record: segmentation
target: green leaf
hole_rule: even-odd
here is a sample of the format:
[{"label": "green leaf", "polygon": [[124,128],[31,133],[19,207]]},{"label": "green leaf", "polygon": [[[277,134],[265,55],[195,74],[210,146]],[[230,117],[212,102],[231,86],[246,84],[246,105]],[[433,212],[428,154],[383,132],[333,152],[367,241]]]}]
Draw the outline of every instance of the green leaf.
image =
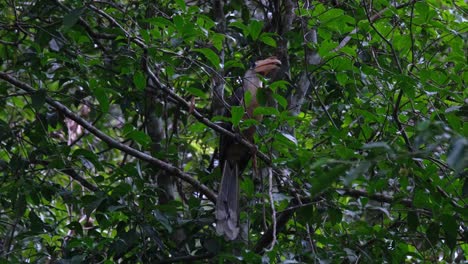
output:
[{"label": "green leaf", "polygon": [[208,97],[208,95],[203,91],[197,88],[193,87],[184,87],[183,89],[190,93],[190,94],[200,98],[207,99]]},{"label": "green leaf", "polygon": [[313,162],[311,166],[311,169],[314,169],[322,167],[322,166],[327,164],[332,161],[330,158],[319,158],[319,159]]},{"label": "green leaf", "polygon": [[43,107],[46,101],[46,92],[44,89],[40,89],[31,94],[32,105],[34,109],[39,110]]},{"label": "green leaf", "polygon": [[240,121],[244,115],[244,108],[241,106],[232,106],[231,109],[231,121],[234,126],[237,126],[240,122]]},{"label": "green leaf", "polygon": [[346,166],[341,165],[337,165],[327,173],[321,173],[317,175],[314,177],[310,178],[312,187],[310,190],[310,192],[312,196],[313,197],[329,188],[340,176],[342,176],[346,169]]},{"label": "green leaf", "polygon": [[240,186],[242,193],[246,195],[248,197],[252,197],[254,194],[255,190],[253,181],[248,177],[245,177],[243,181],[242,181]]},{"label": "green leaf", "polygon": [[330,222],[335,225],[341,223],[343,215],[342,211],[336,208],[329,208],[327,211],[328,214],[330,218]]},{"label": "green leaf", "polygon": [[93,93],[98,101],[102,112],[105,113],[107,113],[109,109],[110,102],[109,97],[107,93],[105,88],[100,87],[96,87],[93,91]]},{"label": "green leaf", "polygon": [[275,40],[271,37],[265,34],[262,34],[260,37],[260,41],[261,41],[267,45],[271,46],[272,47],[276,47],[277,45]]},{"label": "green leaf", "polygon": [[318,54],[323,58],[328,57],[333,54],[335,53],[331,51],[336,48],[338,45],[339,44],[331,40],[324,40],[320,45],[318,50]]},{"label": "green leaf", "polygon": [[84,212],[89,216],[95,210],[104,202],[106,198],[101,197],[97,195],[88,195],[82,198],[82,199],[85,204],[84,208]]},{"label": "green leaf", "polygon": [[[108,250],[114,255],[121,255],[128,251],[128,246],[123,239],[115,239]],[[84,257],[84,255],[81,259],[77,259],[75,262],[72,262],[73,264],[78,263],[83,263]],[[83,256],[81,255],[80,255],[78,256]],[[73,259],[71,260],[73,261]]]},{"label": "green leaf", "polygon": [[261,115],[270,115],[277,116],[279,115],[279,111],[276,108],[272,107],[257,107],[254,111],[254,116]]},{"label": "green leaf", "polygon": [[468,196],[468,177],[466,177],[462,180],[463,182],[462,193],[462,197],[465,198],[467,198]]},{"label": "green leaf", "polygon": [[413,202],[415,207],[427,207],[431,206],[431,199],[428,199],[428,195],[426,192],[419,189],[418,188],[415,192]]},{"label": "green leaf", "polygon": [[460,118],[453,113],[448,113],[446,114],[445,115],[445,119],[446,117],[448,123],[453,130],[457,131],[461,131],[462,123]]},{"label": "green leaf", "polygon": [[459,137],[461,138],[456,139],[453,143],[447,157],[447,164],[454,170],[458,173],[462,172],[467,168],[468,164],[468,140],[465,138]]},{"label": "green leaf", "polygon": [[143,146],[148,146],[151,141],[151,139],[147,134],[143,132],[138,130],[133,130],[135,131],[132,131],[125,136],[126,138],[131,139],[135,141],[139,144]]},{"label": "green leaf", "polygon": [[244,35],[248,34],[248,30],[249,30],[247,26],[241,22],[240,21],[236,21],[231,23],[230,22],[229,26],[241,29]]},{"label": "green leaf", "polygon": [[224,39],[225,41],[225,36],[223,34],[215,33],[211,36],[211,40],[212,42],[214,47],[219,51],[221,51],[223,47]]},{"label": "green leaf", "polygon": [[143,40],[148,43],[149,41],[150,43],[150,36],[149,31],[145,29],[141,29],[139,32]]},{"label": "green leaf", "polygon": [[20,194],[15,203],[14,210],[15,211],[15,215],[17,218],[21,218],[24,214],[26,210],[26,199],[24,195],[22,194]]},{"label": "green leaf", "polygon": [[204,55],[216,69],[219,69],[220,65],[220,60],[218,55],[212,50],[208,48],[203,48],[199,49],[194,49],[195,52],[198,52]]},{"label": "green leaf", "polygon": [[363,161],[358,163],[358,165],[349,170],[345,177],[344,176],[343,183],[348,186],[354,181],[354,180],[368,171],[371,165],[371,162],[365,160]]},{"label": "green leaf", "polygon": [[146,84],[146,78],[143,72],[139,71],[138,71],[134,74],[133,79],[133,81],[138,90],[143,90],[145,89],[147,85]]},{"label": "green leaf", "polygon": [[161,28],[166,28],[166,27],[170,28],[174,28],[174,24],[169,20],[163,17],[160,16],[156,17],[147,20],[152,24]]},{"label": "green leaf", "polygon": [[419,225],[419,219],[418,214],[414,211],[409,211],[407,215],[407,221],[408,227],[411,232],[416,232]]},{"label": "green leaf", "polygon": [[244,94],[244,96],[243,100],[244,100],[243,104],[246,105],[246,106],[251,104],[253,97],[251,92],[247,90]]},{"label": "green leaf", "polygon": [[250,24],[248,25],[249,33],[252,38],[254,41],[257,40],[261,32],[263,27],[263,23],[262,21],[252,20]]},{"label": "green leaf", "polygon": [[442,229],[443,229],[446,236],[445,241],[449,247],[450,249],[454,249],[456,245],[457,241],[457,230],[459,226],[454,216],[452,215],[445,214],[441,216]]},{"label": "green leaf", "polygon": [[440,229],[440,224],[437,222],[431,222],[426,229],[426,236],[428,239],[428,243],[430,248],[432,248],[440,242],[440,235],[439,237]]},{"label": "green leaf", "polygon": [[153,214],[155,218],[169,233],[172,232],[172,226],[169,220],[166,215],[159,211],[160,210],[155,210],[153,213]]},{"label": "green leaf", "polygon": [[300,223],[305,224],[309,223],[314,224],[317,219],[317,212],[314,207],[310,205],[306,205],[306,206],[301,207],[296,211],[297,217],[297,221]]},{"label": "green leaf", "polygon": [[184,0],[175,0],[176,3],[179,8],[184,11],[186,10],[186,5]]},{"label": "green leaf", "polygon": [[92,163],[97,170],[102,171],[103,169],[103,167],[97,155],[91,151],[90,151],[86,149],[77,149],[73,152],[72,157],[75,158],[82,158]]},{"label": "green leaf", "polygon": [[220,252],[221,244],[220,245],[219,241],[213,239],[209,239],[205,241],[203,246],[204,246],[209,253],[218,254]]},{"label": "green leaf", "polygon": [[257,92],[256,97],[258,104],[262,106],[265,105],[266,105],[267,102],[269,97],[266,91],[266,89],[258,89]]},{"label": "green leaf", "polygon": [[321,14],[318,18],[321,23],[324,23],[330,20],[335,19],[339,19],[344,13],[344,11],[340,9],[330,9],[325,12]]},{"label": "green leaf", "polygon": [[[112,193],[112,197],[116,198],[117,199],[131,192],[132,188],[133,187],[129,184],[124,182],[120,182],[115,188],[114,186]],[[114,210],[117,208],[113,207],[112,210]]]},{"label": "green leaf", "polygon": [[175,15],[173,18],[173,23],[178,32],[179,33],[185,32],[184,31],[184,23],[185,25],[183,17],[179,15]]},{"label": "green leaf", "polygon": [[[0,120],[0,141],[2,141],[7,138],[11,135],[11,130],[7,122],[6,122],[1,119]],[[2,162],[6,162],[4,160],[0,159]]]},{"label": "green leaf", "polygon": [[269,84],[268,88],[272,90],[272,91],[276,91],[277,89],[286,90],[287,90],[290,83],[284,80],[279,80],[274,82],[270,84]]},{"label": "green leaf", "polygon": [[286,99],[287,98],[285,98],[279,94],[276,93],[271,96],[277,101],[279,105],[285,109],[287,108],[288,103]]},{"label": "green leaf", "polygon": [[75,234],[82,235],[83,233],[83,229],[81,224],[77,221],[73,221],[71,222],[67,225],[65,226],[71,230],[73,230]]},{"label": "green leaf", "polygon": [[404,53],[408,51],[411,47],[411,37],[408,35],[398,35],[394,37],[393,42],[395,49],[399,51]]},{"label": "green leaf", "polygon": [[364,144],[362,148],[365,149],[383,149],[389,152],[391,152],[393,151],[389,145],[385,142],[371,142],[373,143],[368,143]]},{"label": "green leaf", "polygon": [[348,78],[347,74],[343,73],[337,73],[336,76],[336,78],[339,84],[343,86],[347,84],[349,78]]},{"label": "green leaf", "polygon": [[37,215],[34,211],[35,210],[31,210],[29,213],[29,218],[31,225],[30,229],[34,232],[42,232],[44,228],[44,224],[43,222]]},{"label": "green leaf", "polygon": [[85,10],[84,6],[73,10],[67,14],[63,17],[63,25],[65,30],[67,30],[74,26],[78,21],[80,17],[83,13]]}]

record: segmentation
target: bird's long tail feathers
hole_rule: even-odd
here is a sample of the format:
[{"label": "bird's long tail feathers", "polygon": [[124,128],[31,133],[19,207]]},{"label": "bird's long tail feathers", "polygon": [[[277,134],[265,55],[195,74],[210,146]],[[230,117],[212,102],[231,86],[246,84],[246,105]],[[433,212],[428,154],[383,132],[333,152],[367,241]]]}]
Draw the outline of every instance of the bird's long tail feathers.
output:
[{"label": "bird's long tail feathers", "polygon": [[223,168],[221,184],[216,205],[216,230],[219,235],[224,235],[226,239],[232,240],[236,239],[239,233],[239,168],[237,162],[225,161]]}]

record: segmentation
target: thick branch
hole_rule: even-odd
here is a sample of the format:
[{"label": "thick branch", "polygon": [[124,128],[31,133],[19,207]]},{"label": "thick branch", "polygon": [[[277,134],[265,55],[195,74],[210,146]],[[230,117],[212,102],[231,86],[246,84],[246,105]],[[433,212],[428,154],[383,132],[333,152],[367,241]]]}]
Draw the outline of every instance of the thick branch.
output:
[{"label": "thick branch", "polygon": [[[172,174],[193,186],[202,193],[208,197],[211,201],[216,202],[216,194],[207,187],[199,182],[190,175],[184,172],[178,168],[168,163],[162,161],[119,142],[101,131],[85,120],[60,103],[47,96],[45,100],[50,105],[67,117],[73,120],[106,143],[111,147],[118,149],[141,160],[146,161]],[[27,84],[20,81],[3,72],[0,72],[0,78],[27,92],[36,92],[35,89]]]},{"label": "thick branch", "polygon": [[[75,170],[70,167],[61,170],[59,171],[68,175],[82,186],[86,188],[91,191],[96,192],[100,191],[100,189],[96,186],[91,183],[81,176]],[[33,163],[42,164],[40,165],[48,166],[50,162],[43,160],[32,160],[29,162]]]},{"label": "thick branch", "polygon": [[100,189],[96,186],[91,183],[84,178],[79,175],[76,171],[70,168],[65,168],[67,169],[63,169],[62,172],[70,176],[70,177],[78,182],[84,187],[91,191],[96,192],[100,191]]}]

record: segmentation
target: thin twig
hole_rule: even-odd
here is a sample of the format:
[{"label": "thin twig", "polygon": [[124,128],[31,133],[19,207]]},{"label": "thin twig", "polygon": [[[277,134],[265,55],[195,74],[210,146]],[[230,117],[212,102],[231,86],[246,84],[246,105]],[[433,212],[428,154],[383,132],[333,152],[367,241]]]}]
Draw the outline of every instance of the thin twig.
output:
[{"label": "thin twig", "polygon": [[277,240],[276,219],[276,213],[273,196],[273,176],[272,169],[268,167],[269,187],[268,193],[269,193],[270,204],[272,212],[272,228],[273,226],[272,235],[272,240],[270,248],[265,251],[269,251],[273,250]]},{"label": "thin twig", "polygon": [[[336,52],[340,50],[346,46],[347,44],[352,38],[351,36],[359,31],[359,28],[357,27],[350,32],[348,34],[339,44],[336,48],[332,50],[332,52]],[[370,17],[367,18],[369,18],[369,22],[374,22],[381,17],[383,13],[389,9],[389,7],[388,7],[381,10],[375,14]],[[418,0],[412,0],[410,2],[396,6],[395,9],[400,9],[405,7],[416,2]]]},{"label": "thin twig", "polygon": [[211,253],[206,253],[208,254],[196,255],[192,255],[175,257],[159,261],[158,261],[155,263],[162,264],[176,263],[179,262],[190,263],[194,261],[212,258],[215,255]]}]

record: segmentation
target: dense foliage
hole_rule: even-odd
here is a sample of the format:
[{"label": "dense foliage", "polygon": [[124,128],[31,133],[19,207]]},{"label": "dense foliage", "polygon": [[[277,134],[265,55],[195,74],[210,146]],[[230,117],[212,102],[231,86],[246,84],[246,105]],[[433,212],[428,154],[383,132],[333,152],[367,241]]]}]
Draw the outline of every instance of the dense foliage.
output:
[{"label": "dense foliage", "polygon": [[[145,1],[9,0],[0,3],[0,263],[44,262],[77,263],[152,263],[224,261],[255,263],[335,263],[462,262],[468,259],[468,183],[467,179],[468,139],[467,2],[462,0],[336,1]],[[218,133],[230,134],[219,126],[224,120],[239,128],[257,125],[256,147],[250,146],[256,155],[243,176],[241,186],[242,222],[249,239],[227,242],[215,233],[213,207],[220,179],[217,158]],[[222,116],[224,101],[242,82],[243,75],[251,61],[276,55],[282,62],[282,69],[265,81],[267,88],[257,95],[264,121],[244,120],[238,107],[228,119]]]}]

